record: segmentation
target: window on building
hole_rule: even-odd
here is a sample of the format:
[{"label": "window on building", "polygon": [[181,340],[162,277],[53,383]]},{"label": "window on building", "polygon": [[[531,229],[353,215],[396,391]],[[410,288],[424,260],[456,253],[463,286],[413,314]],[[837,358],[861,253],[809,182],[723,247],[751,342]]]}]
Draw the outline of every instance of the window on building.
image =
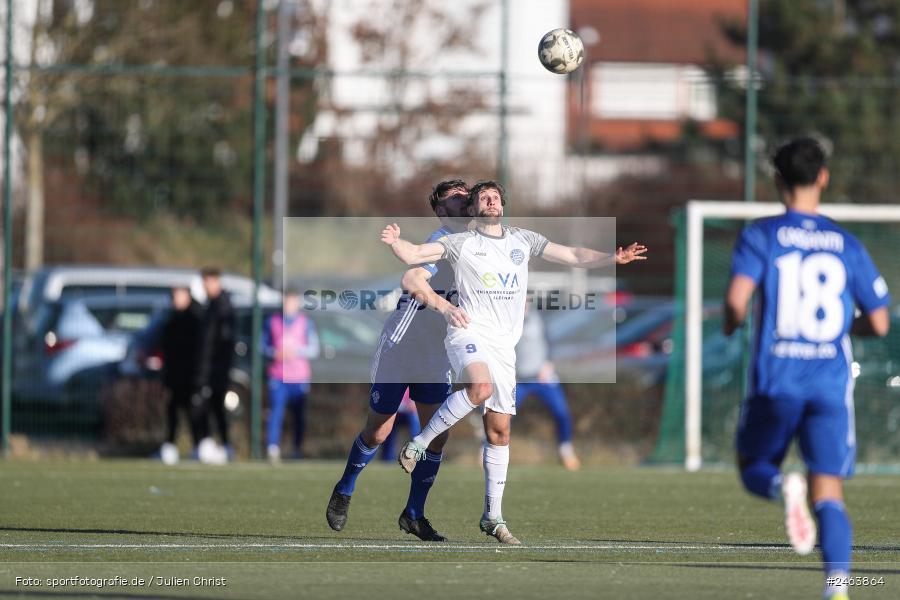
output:
[{"label": "window on building", "polygon": [[693,65],[627,63],[595,63],[591,74],[592,88],[592,113],[595,117],[607,119],[678,120],[687,118],[702,121],[716,118],[716,100],[714,88],[702,69]]}]

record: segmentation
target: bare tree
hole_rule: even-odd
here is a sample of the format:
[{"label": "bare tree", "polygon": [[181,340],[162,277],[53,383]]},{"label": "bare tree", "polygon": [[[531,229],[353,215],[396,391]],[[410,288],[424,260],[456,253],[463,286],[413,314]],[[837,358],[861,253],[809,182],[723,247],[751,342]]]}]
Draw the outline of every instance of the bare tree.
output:
[{"label": "bare tree", "polygon": [[[56,158],[53,168],[65,168],[67,181],[92,180],[97,200],[106,210],[133,211],[146,195],[160,188],[174,189],[181,207],[203,207],[203,190],[184,175],[201,166],[221,171],[206,178],[218,185],[215,197],[204,206],[220,202],[225,193],[240,193],[241,171],[232,164],[253,143],[250,135],[239,136],[231,132],[248,128],[250,76],[239,77],[232,75],[204,79],[174,78],[166,69],[190,64],[214,67],[251,66],[254,51],[253,18],[256,2],[191,2],[148,0],[35,0],[29,4],[29,68],[20,74],[16,125],[26,153],[27,183],[25,266],[29,269],[40,267],[44,257],[45,190],[48,149]],[[215,138],[246,145],[237,149],[225,142],[217,148]],[[148,70],[136,74],[132,66],[156,68],[160,76]],[[171,181],[173,173],[183,178],[181,182]]]},{"label": "bare tree", "polygon": [[[327,212],[364,214],[374,209],[408,212],[411,208],[409,191],[425,188],[437,178],[449,174],[484,174],[485,161],[472,150],[479,144],[463,127],[468,118],[489,111],[490,93],[484,90],[485,78],[433,74],[444,55],[464,58],[458,62],[478,65],[482,41],[477,33],[480,22],[491,3],[481,0],[451,3],[440,0],[410,2],[403,0],[364,0],[354,4],[356,17],[349,22],[349,31],[359,56],[359,73],[351,76],[360,94],[350,102],[324,91],[320,111],[332,116],[335,132],[330,144],[321,147],[315,171],[325,182],[319,182],[317,194],[325,193],[331,200],[322,209]],[[365,157],[365,162],[341,163],[350,143],[356,155]],[[330,79],[332,88],[342,82]],[[425,206],[419,201],[415,206],[421,209]],[[426,144],[432,151],[422,150]]]}]

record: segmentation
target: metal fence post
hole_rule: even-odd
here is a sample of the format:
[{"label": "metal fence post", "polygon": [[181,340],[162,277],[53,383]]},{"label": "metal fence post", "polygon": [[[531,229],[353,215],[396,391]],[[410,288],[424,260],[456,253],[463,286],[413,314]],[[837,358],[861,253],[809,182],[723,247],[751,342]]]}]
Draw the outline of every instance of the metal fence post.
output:
[{"label": "metal fence post", "polygon": [[757,114],[757,100],[756,81],[758,34],[758,0],[748,0],[747,28],[747,55],[746,59],[747,73],[745,128],[744,200],[748,202],[754,201],[755,197],[756,177],[756,158],[754,141],[756,128]]},{"label": "metal fence post", "polygon": [[502,0],[501,7],[501,30],[500,40],[501,62],[499,76],[499,140],[497,172],[497,179],[505,186],[509,186],[508,175],[509,150],[508,145],[508,103],[509,31],[509,0]]},{"label": "metal fence post", "polygon": [[6,0],[6,22],[5,43],[6,49],[4,102],[5,112],[3,156],[3,187],[4,261],[3,275],[4,287],[2,357],[2,408],[0,416],[2,427],[0,444],[4,453],[8,455],[10,447],[11,417],[11,342],[12,310],[12,243],[11,150],[13,115],[12,95],[13,59],[13,0]]},{"label": "metal fence post", "polygon": [[251,458],[261,458],[262,369],[261,346],[262,315],[259,300],[259,290],[262,278],[262,251],[261,228],[265,190],[265,173],[266,113],[265,101],[266,63],[264,40],[266,25],[266,16],[265,3],[258,1],[255,39],[254,100],[253,108],[254,126],[253,215],[252,252],[254,287],[251,334],[251,395],[250,418],[250,440]]}]

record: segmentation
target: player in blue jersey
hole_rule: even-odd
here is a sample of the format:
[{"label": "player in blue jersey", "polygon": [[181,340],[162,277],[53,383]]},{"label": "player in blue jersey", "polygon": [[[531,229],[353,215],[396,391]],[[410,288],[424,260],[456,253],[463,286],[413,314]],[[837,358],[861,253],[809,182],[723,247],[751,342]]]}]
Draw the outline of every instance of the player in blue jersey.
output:
[{"label": "player in blue jersey", "polygon": [[[889,329],[888,288],[863,245],[835,222],[818,214],[821,193],[829,182],[824,149],[812,138],[800,138],[783,145],[773,158],[777,186],[787,210],[783,215],[756,220],[744,229],[734,249],[731,280],[725,299],[724,332],[729,335],[744,322],[753,293],[757,295],[753,325],[755,330],[747,396],[743,404],[737,432],[737,452],[741,478],[748,491],[761,497],[784,501],[786,530],[793,548],[802,555],[811,552],[816,542],[816,521],[826,576],[825,598],[846,599],[851,555],[851,527],[843,501],[843,479],[853,475],[855,454],[852,360],[849,334],[885,336]],[[781,476],[780,467],[792,438],[796,437],[808,471],[809,496],[816,516],[814,521],[807,506],[807,479],[797,472]],[[856,307],[861,314],[854,319]]]},{"label": "player in blue jersey", "polygon": [[[357,477],[372,459],[393,428],[397,411],[406,392],[416,404],[420,422],[427,422],[451,392],[449,360],[443,343],[448,322],[460,325],[467,322],[465,313],[452,303],[454,275],[446,260],[412,267],[404,274],[401,284],[408,294],[384,325],[380,343],[373,361],[368,417],[365,426],[353,443],[343,475],[335,486],[326,511],[326,519],[333,530],[340,531],[345,527]],[[447,435],[436,438],[428,447],[426,457],[411,474],[411,485],[407,504],[399,519],[400,529],[427,541],[445,541],[424,516],[425,501],[438,472]],[[437,184],[429,197],[430,205],[443,224],[427,240],[432,242],[449,234],[465,230],[468,223],[468,187],[462,180],[448,180]],[[425,311],[423,304],[433,309]]]},{"label": "player in blue jersey", "polygon": [[573,471],[580,469],[581,465],[572,445],[572,420],[565,394],[556,372],[554,364],[550,360],[550,348],[541,311],[533,307],[530,297],[526,302],[522,336],[516,346],[516,409],[520,407],[523,401],[532,396],[539,398],[550,412],[556,426],[559,458],[565,469]]}]

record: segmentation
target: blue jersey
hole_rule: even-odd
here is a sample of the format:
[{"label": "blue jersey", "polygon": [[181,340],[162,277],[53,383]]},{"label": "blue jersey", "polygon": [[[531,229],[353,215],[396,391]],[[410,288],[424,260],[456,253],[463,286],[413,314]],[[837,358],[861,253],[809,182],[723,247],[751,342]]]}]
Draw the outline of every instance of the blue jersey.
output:
[{"label": "blue jersey", "polygon": [[[386,321],[382,333],[385,347],[407,355],[418,361],[437,361],[443,364],[448,361],[443,342],[446,335],[447,322],[442,315],[413,300],[408,294],[404,293],[397,305],[396,309]],[[419,265],[431,274],[429,284],[436,293],[455,303],[454,282],[454,273],[447,261],[441,260],[435,263]],[[430,235],[426,243],[435,241],[454,232],[446,227],[442,227]]]},{"label": "blue jersey", "polygon": [[[395,414],[407,390],[412,401],[428,404],[441,404],[451,392],[450,379],[450,365],[444,345],[447,325],[443,316],[411,299],[405,292],[396,308],[383,327],[381,341],[374,357],[371,372],[370,409],[382,414]],[[455,299],[453,270],[445,260],[434,263],[422,265],[431,275],[429,282],[434,291],[451,301]],[[443,227],[433,232],[426,242],[433,242],[453,232],[449,228]]]},{"label": "blue jersey", "polygon": [[749,396],[794,399],[823,398],[843,402],[851,387],[851,349],[848,335],[856,306],[867,314],[890,303],[887,286],[863,245],[837,224],[826,217],[788,210],[785,214],[752,222],[742,233],[733,253],[732,276],[739,274],[751,278],[757,285],[754,319],[755,330],[749,380]]}]

